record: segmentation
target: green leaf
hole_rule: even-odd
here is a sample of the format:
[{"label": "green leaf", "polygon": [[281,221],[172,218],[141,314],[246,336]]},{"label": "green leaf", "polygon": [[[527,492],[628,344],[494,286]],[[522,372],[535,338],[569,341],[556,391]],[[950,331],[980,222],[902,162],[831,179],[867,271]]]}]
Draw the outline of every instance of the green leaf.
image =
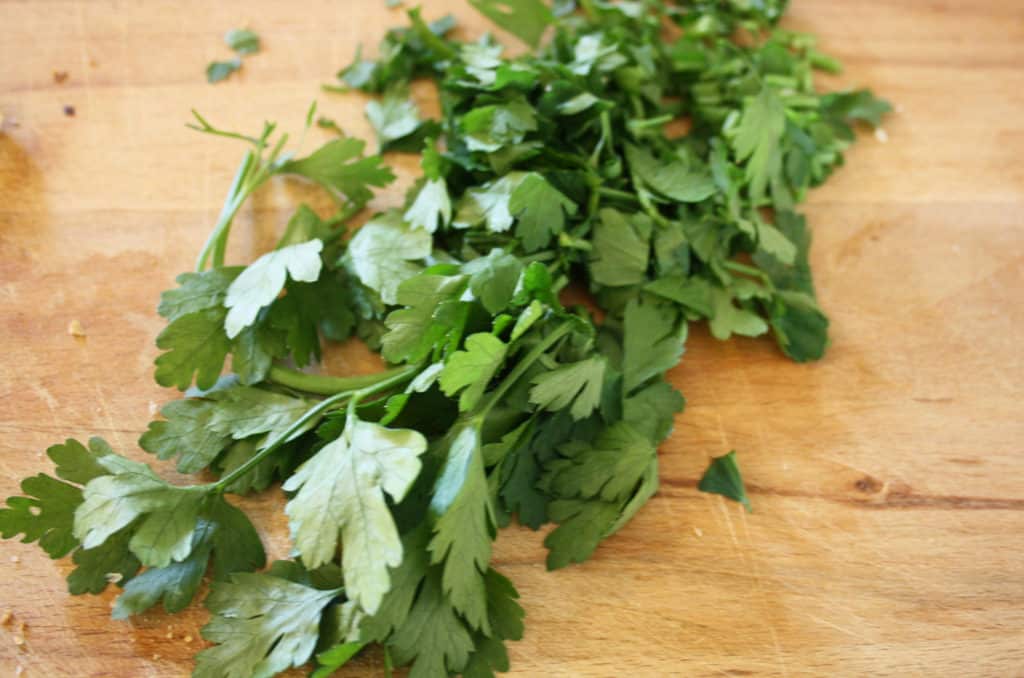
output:
[{"label": "green leaf", "polygon": [[403,536],[403,555],[402,562],[390,571],[391,587],[383,598],[380,606],[375,614],[362,619],[360,627],[360,639],[366,641],[384,641],[399,627],[405,622],[428,567],[428,555],[426,548],[430,534],[429,526],[421,522],[418,528]]},{"label": "green leaf", "polygon": [[230,432],[211,425],[217,407],[215,401],[195,398],[171,401],[162,408],[161,413],[166,420],[151,422],[139,441],[139,446],[163,460],[178,456],[177,469],[183,473],[195,473],[208,466],[231,440]]},{"label": "green leaf", "polygon": [[72,532],[74,512],[82,500],[81,490],[77,487],[43,474],[39,474],[21,481],[21,491],[25,496],[7,498],[7,508],[0,509],[0,537],[7,539],[23,534],[22,541],[26,543],[38,541],[40,546],[50,557],[56,559],[66,555],[79,544]]},{"label": "green leaf", "polygon": [[406,619],[397,629],[389,642],[396,665],[413,664],[408,678],[433,678],[461,672],[474,648],[472,637],[443,593],[440,574],[434,569],[427,575]]},{"label": "green leaf", "polygon": [[399,89],[389,91],[382,99],[369,101],[365,108],[365,114],[375,131],[379,144],[383,148],[392,142],[412,134],[420,127],[419,111],[415,103],[408,97],[408,93]]},{"label": "green leaf", "polygon": [[178,289],[163,291],[157,312],[170,322],[193,312],[222,307],[229,286],[242,271],[243,267],[223,267],[195,273],[184,273],[175,278],[179,285]]},{"label": "green leaf", "polygon": [[738,308],[733,303],[732,295],[725,289],[714,287],[711,292],[712,306],[712,314],[710,322],[711,334],[718,339],[725,340],[734,334],[752,337],[758,336],[765,333],[768,328],[764,320],[751,311]]},{"label": "green leaf", "polygon": [[649,299],[634,298],[627,304],[624,314],[623,368],[624,380],[624,390],[627,395],[650,379],[665,372],[675,366],[682,355],[688,327],[671,306]]},{"label": "green leaf", "polygon": [[417,194],[415,199],[403,215],[403,219],[413,227],[433,233],[440,227],[446,226],[452,219],[452,207],[445,179],[432,179],[424,182]]},{"label": "green leaf", "polygon": [[393,311],[386,319],[389,330],[382,338],[382,356],[391,363],[407,362],[412,363],[423,361],[446,332],[445,326],[436,320],[435,314],[439,306],[444,302],[458,297],[466,287],[465,276],[445,276],[421,274],[408,279],[399,285],[396,295],[398,304],[406,307]]},{"label": "green leaf", "polygon": [[275,438],[294,424],[314,405],[311,401],[253,387],[235,386],[207,394],[204,398],[189,398],[170,402],[162,408],[161,413],[167,420],[151,422],[139,442],[141,447],[161,459],[178,457],[178,471],[184,473],[194,473],[207,467],[219,455],[232,439],[236,440],[263,434],[270,434],[269,438]]},{"label": "green leaf", "polygon": [[514,220],[510,207],[511,195],[523,177],[522,173],[512,172],[495,181],[489,182],[479,187],[470,189],[462,196],[452,227],[463,229],[484,223],[487,229],[495,234],[510,230]]},{"label": "green leaf", "polygon": [[206,69],[206,75],[208,83],[213,84],[221,81],[227,78],[233,73],[241,68],[241,62],[238,58],[227,61],[216,61],[209,63]]},{"label": "green leaf", "polygon": [[375,613],[390,585],[387,567],[400,565],[402,558],[402,545],[384,494],[389,494],[395,502],[400,502],[419,473],[421,465],[419,457],[426,449],[426,440],[417,431],[392,429],[350,418],[341,437],[327,445],[302,466],[282,486],[287,491],[298,491],[286,507],[295,548],[307,566],[316,567],[330,561],[336,556],[339,540],[343,545],[342,562],[346,585],[346,595],[370,614]]},{"label": "green leaf", "polygon": [[321,253],[324,243],[319,240],[312,240],[301,244],[291,245],[263,255],[245,269],[230,285],[224,303],[229,310],[225,319],[225,330],[229,338],[234,338],[245,328],[252,325],[261,309],[271,304],[282,291],[288,277],[296,281],[313,282],[319,278],[321,269]]},{"label": "green leaf", "polygon": [[164,567],[172,561],[181,561],[191,553],[192,536],[197,524],[199,511],[204,495],[200,488],[181,488],[170,485],[156,476],[148,466],[121,457],[106,464],[117,473],[96,477],[86,485],[83,492],[83,503],[75,510],[73,535],[80,540],[84,549],[90,549],[100,545],[116,532],[138,520],[129,544],[131,550],[143,564],[152,567]]},{"label": "green leaf", "polygon": [[678,391],[665,381],[655,381],[623,401],[623,418],[656,445],[666,438],[673,428],[675,415],[683,410],[685,403],[683,396]]},{"label": "green leaf", "polygon": [[390,169],[383,165],[380,156],[361,157],[366,144],[361,140],[352,137],[330,140],[307,157],[286,162],[280,169],[281,173],[301,175],[322,186],[334,194],[341,194],[354,203],[361,204],[370,200],[374,196],[369,187],[384,187],[394,180],[394,176]]},{"label": "green leaf", "polygon": [[475,648],[463,670],[463,678],[493,678],[495,672],[509,671],[510,665],[508,655],[503,640],[518,640],[522,638],[524,611],[516,601],[518,594],[510,581],[494,569],[489,569],[486,576],[488,612],[494,637],[487,637],[481,633],[475,634],[474,639]]},{"label": "green leaf", "polygon": [[327,650],[316,655],[318,667],[310,674],[310,678],[327,678],[351,660],[366,644],[359,642],[348,642],[336,645]]},{"label": "green leaf", "polygon": [[531,46],[536,48],[546,27],[555,21],[551,11],[541,0],[470,0],[470,4],[505,30],[515,35]]},{"label": "green leaf", "polygon": [[661,276],[644,287],[645,291],[680,304],[690,310],[704,316],[710,316],[712,312],[711,307],[711,287],[706,279],[698,277],[688,277],[680,275]]},{"label": "green leaf", "polygon": [[479,431],[472,424],[455,430],[447,439],[451,440],[444,465],[434,487],[430,508],[431,514],[436,517],[434,535],[429,544],[432,564],[444,562],[442,585],[453,605],[472,626],[490,635],[490,624],[487,618],[484,573],[488,569],[495,524],[483,463]]},{"label": "green leaf", "polygon": [[224,321],[228,311],[222,308],[211,308],[180,316],[168,325],[156,339],[157,347],[165,351],[156,360],[155,379],[159,385],[169,387],[173,386],[183,391],[192,384],[194,375],[197,387],[204,389],[212,387],[220,376],[227,355],[231,348],[231,343],[224,330]]},{"label": "green leaf", "polygon": [[503,362],[507,351],[507,345],[496,337],[488,333],[478,333],[467,337],[464,350],[456,351],[448,359],[440,376],[440,385],[445,394],[451,397],[460,392],[459,409],[464,412],[473,409],[480,400],[494,375]]},{"label": "green leaf", "polygon": [[589,559],[600,542],[610,530],[620,515],[619,503],[590,500],[569,499],[552,501],[549,505],[549,517],[560,525],[544,539],[544,544],[549,550],[547,565],[549,570],[559,569],[573,562],[581,563]]},{"label": "green leaf", "polygon": [[248,29],[231,29],[225,36],[225,42],[229,48],[241,55],[245,55],[257,53],[260,48],[260,38],[256,33]]},{"label": "green leaf", "polygon": [[795,245],[780,231],[771,225],[758,220],[757,224],[758,240],[758,246],[760,250],[774,257],[783,264],[793,264],[797,251]]},{"label": "green leaf", "polygon": [[803,293],[782,290],[778,292],[772,304],[769,320],[778,343],[787,356],[798,362],[817,360],[823,357],[829,342],[828,333],[829,321],[819,308],[813,298]]},{"label": "green leaf", "polygon": [[135,555],[130,552],[128,544],[133,532],[129,529],[124,529],[112,535],[103,544],[89,549],[79,548],[73,553],[72,560],[76,567],[67,577],[69,594],[78,595],[87,593],[98,594],[105,590],[112,581],[122,583],[130,580],[140,568],[141,564]]},{"label": "green leaf", "polygon": [[877,98],[868,90],[850,91],[825,94],[820,101],[825,116],[844,121],[863,121],[876,128],[881,126],[882,117],[893,110],[891,104],[886,100]]},{"label": "green leaf", "polygon": [[619,211],[609,208],[605,208],[600,211],[600,218],[594,226],[593,245],[590,262],[590,274],[593,281],[601,285],[614,286],[623,286],[643,283],[646,279],[650,249],[649,241],[651,230],[650,220],[645,215],[632,215],[628,217]]},{"label": "green leaf", "polygon": [[338,595],[339,590],[322,591],[265,574],[241,573],[233,575],[229,581],[215,584],[205,604],[212,614],[211,620],[202,630],[203,638],[218,644],[200,652],[196,658],[195,678],[268,678],[289,668],[301,666],[311,657],[317,642],[322,611],[330,601]]},{"label": "green leaf", "polygon": [[626,144],[626,157],[630,168],[642,184],[659,195],[683,203],[694,203],[702,201],[714,195],[717,189],[709,172],[703,167],[697,169],[688,166],[678,159],[667,161],[659,160],[646,150],[631,144]]},{"label": "green leaf", "polygon": [[540,174],[533,172],[525,175],[512,192],[509,201],[509,210],[518,220],[516,232],[527,252],[534,252],[547,246],[553,236],[557,235],[564,230],[566,214],[575,215],[577,211],[577,205],[554,187]]},{"label": "green leaf", "polygon": [[513,297],[524,265],[518,258],[499,249],[494,249],[486,256],[472,260],[463,265],[463,271],[470,275],[470,289],[491,315],[495,315],[506,309]]},{"label": "green leaf", "polygon": [[778,96],[771,87],[765,85],[758,96],[750,98],[744,103],[742,116],[733,132],[732,143],[737,159],[742,162],[746,161],[745,171],[751,198],[756,204],[765,198],[767,188],[774,177],[781,169],[781,154],[779,149],[786,123],[785,108]]},{"label": "green leaf", "polygon": [[21,489],[26,496],[7,498],[7,508],[0,509],[0,537],[8,539],[21,535],[23,544],[38,541],[41,548],[53,559],[65,556],[80,544],[72,532],[72,525],[75,511],[83,501],[81,489],[69,483],[84,484],[95,478],[110,473],[97,461],[100,457],[112,453],[106,442],[98,438],[92,438],[88,449],[76,440],[68,439],[64,444],[51,446],[46,453],[56,465],[55,473],[61,480],[42,474],[22,480]]},{"label": "green leaf", "polygon": [[606,362],[602,357],[594,356],[578,362],[562,365],[535,377],[532,382],[533,386],[530,391],[530,401],[542,408],[555,412],[568,408],[573,419],[580,420],[590,415],[600,402],[604,377]]},{"label": "green leaf", "polygon": [[553,495],[562,498],[601,499],[605,501],[621,500],[631,495],[651,459],[656,455],[655,444],[631,425],[621,421],[604,430],[592,444],[580,442],[570,442],[559,448],[559,457],[545,464],[545,473],[541,480],[541,488]]},{"label": "green leaf", "polygon": [[424,259],[432,253],[432,239],[429,232],[419,229],[411,229],[397,212],[388,212],[374,218],[359,229],[349,244],[346,257],[347,265],[363,284],[379,293],[384,303],[391,304],[397,303],[397,291],[400,283],[422,271],[422,266],[414,262]]},{"label": "green leaf", "polygon": [[532,105],[522,98],[516,98],[501,104],[487,105],[471,110],[462,117],[461,123],[464,134],[463,140],[470,151],[495,152],[502,148],[521,143],[527,134],[538,129],[535,111]]},{"label": "green leaf", "polygon": [[208,544],[194,548],[183,561],[171,563],[164,567],[149,568],[128,582],[122,594],[117,599],[111,614],[114,619],[126,619],[131,616],[146,611],[162,600],[165,611],[169,613],[179,612],[187,607],[195,596],[207,567],[210,550]]},{"label": "green leaf", "polygon": [[724,456],[713,458],[698,485],[698,489],[703,492],[719,494],[743,504],[748,512],[752,511],[751,503],[746,493],[742,477],[735,459],[735,451],[731,451]]},{"label": "green leaf", "polygon": [[284,357],[288,351],[287,334],[267,324],[259,323],[243,330],[234,340],[231,351],[231,368],[243,385],[253,385],[263,381],[276,358]]}]

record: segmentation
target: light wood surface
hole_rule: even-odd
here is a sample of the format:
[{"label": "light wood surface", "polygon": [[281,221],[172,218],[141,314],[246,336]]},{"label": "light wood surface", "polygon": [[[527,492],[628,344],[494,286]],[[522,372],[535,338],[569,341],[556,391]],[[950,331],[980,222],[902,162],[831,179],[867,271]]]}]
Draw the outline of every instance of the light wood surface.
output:
[{"label": "light wood surface", "polygon": [[[494,560],[517,583],[528,615],[526,638],[512,646],[513,676],[1024,676],[1024,5],[1018,0],[794,0],[789,26],[819,33],[823,47],[849,66],[830,86],[868,84],[900,109],[886,124],[889,143],[867,136],[807,208],[815,236],[813,257],[822,303],[832,318],[834,345],[823,363],[792,365],[766,341],[717,342],[698,329],[672,379],[690,403],[661,452],[662,488],[633,522],[584,565],[547,574],[541,535],[517,527],[501,533]],[[104,436],[119,450],[143,459],[135,441],[158,405],[175,396],[152,383],[157,295],[190,266],[217,213],[242,148],[183,128],[192,106],[225,128],[254,129],[266,118],[298,131],[311,98],[353,134],[367,135],[360,98],[318,92],[362,41],[371,45],[403,16],[379,0],[162,2],[0,1],[0,403],[0,497],[16,493],[18,479],[50,466],[41,451],[66,437]],[[63,587],[68,564],[52,562],[35,546],[4,542],[0,559],[0,611],[11,609],[15,622],[0,628],[0,676],[39,676],[170,677],[188,674],[206,616],[200,607],[174,618],[157,611],[127,623],[108,619],[114,593],[70,598]],[[279,183],[261,192],[237,224],[233,260],[250,260],[268,246],[303,190]],[[709,456],[737,448],[756,512],[694,489]],[[228,56],[222,33],[246,23],[263,35],[264,52],[247,59],[241,76],[212,87],[202,77],[207,61]],[[287,552],[287,537],[279,490],[243,502],[276,556]],[[371,369],[375,358],[354,345],[331,353],[327,367],[336,374]],[[426,0],[427,15],[455,11],[470,36],[487,26],[459,0]],[[403,180],[377,200],[379,207],[399,201],[416,163],[397,157]],[[370,654],[341,675],[380,676],[380,656]],[[74,318],[86,329],[84,340],[66,332]],[[24,647],[13,644],[21,621],[27,624]]]}]

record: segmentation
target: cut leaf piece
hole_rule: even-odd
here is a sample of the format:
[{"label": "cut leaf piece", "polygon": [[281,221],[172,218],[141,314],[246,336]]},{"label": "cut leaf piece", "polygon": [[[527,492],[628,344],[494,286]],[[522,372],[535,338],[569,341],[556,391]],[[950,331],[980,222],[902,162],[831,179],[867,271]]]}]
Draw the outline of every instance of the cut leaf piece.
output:
[{"label": "cut leaf piece", "polygon": [[746,492],[742,477],[735,459],[735,451],[731,451],[727,454],[713,459],[705,472],[698,485],[698,489],[704,492],[718,494],[743,504],[748,512],[752,512],[752,507]]}]

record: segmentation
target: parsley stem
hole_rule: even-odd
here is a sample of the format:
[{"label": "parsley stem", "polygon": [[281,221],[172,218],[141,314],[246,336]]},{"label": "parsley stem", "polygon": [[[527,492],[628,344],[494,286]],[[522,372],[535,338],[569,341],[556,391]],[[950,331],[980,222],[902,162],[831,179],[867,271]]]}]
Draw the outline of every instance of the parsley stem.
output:
[{"label": "parsley stem", "polygon": [[309,374],[296,370],[280,366],[272,366],[268,374],[268,380],[283,386],[308,393],[320,395],[332,395],[368,387],[389,379],[393,376],[405,373],[408,367],[398,367],[372,374],[342,377],[325,375]]},{"label": "parsley stem", "polygon": [[638,204],[639,200],[636,194],[602,186],[598,190],[599,194],[606,197],[627,201],[634,204]]},{"label": "parsley stem", "polygon": [[328,409],[348,399],[357,402],[366,397],[408,381],[421,371],[423,365],[417,364],[368,376],[377,378],[374,382],[359,388],[338,392],[318,403],[307,411],[295,422],[266,446],[251,457],[244,463],[214,483],[206,486],[215,492],[222,493],[236,480],[250,471],[269,455],[275,452],[295,435],[303,430]]},{"label": "parsley stem", "polygon": [[214,483],[207,486],[217,493],[222,493],[236,480],[252,470],[265,458],[276,451],[295,434],[300,431],[321,415],[321,413],[351,396],[352,392],[342,392],[324,400],[308,410],[294,423],[265,447],[256,453],[241,465]]},{"label": "parsley stem", "polygon": [[[196,270],[200,272],[204,270],[211,255],[217,250],[221,250],[221,265],[223,261],[223,250],[225,246],[226,234],[234,217],[248,193],[242,190],[257,158],[253,150],[248,150],[238,169],[228,193],[228,197],[223,206],[217,221],[197,259]],[[218,265],[216,254],[214,254],[214,266]]]},{"label": "parsley stem", "polygon": [[490,393],[480,406],[474,418],[483,421],[489,412],[502,398],[505,394],[546,351],[565,336],[571,330],[572,320],[567,320],[538,342],[502,381],[496,389]]}]

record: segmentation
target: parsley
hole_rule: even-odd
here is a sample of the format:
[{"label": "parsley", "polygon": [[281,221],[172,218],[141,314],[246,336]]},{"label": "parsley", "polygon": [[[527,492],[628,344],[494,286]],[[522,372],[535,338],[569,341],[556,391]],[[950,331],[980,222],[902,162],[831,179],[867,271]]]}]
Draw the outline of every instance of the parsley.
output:
[{"label": "parsley", "polygon": [[228,61],[216,61],[212,62],[207,66],[206,73],[207,81],[212,84],[226,79],[233,73],[241,68],[241,60],[236,58]]},{"label": "parsley", "polygon": [[[253,135],[220,129],[195,112],[192,129],[244,143],[241,163],[194,268],[162,295],[157,310],[168,324],[157,337],[156,382],[183,391],[142,434],[139,447],[184,473],[205,473],[205,482],[168,482],[160,468],[118,455],[102,440],[68,441],[47,450],[57,470],[28,478],[0,510],[0,536],[38,543],[51,558],[71,557],[68,590],[77,594],[121,587],[112,615],[125,619],[157,605],[176,613],[191,604],[209,574],[211,619],[202,634],[214,644],[197,656],[196,676],[269,676],[315,660],[315,676],[327,676],[370,644],[382,645],[386,666],[407,667],[412,678],[457,675],[485,678],[510,668],[507,642],[522,638],[524,612],[513,584],[490,566],[496,531],[514,520],[535,530],[552,523],[544,539],[551,570],[588,559],[658,492],[658,449],[686,403],[668,378],[683,356],[691,324],[705,322],[715,338],[769,335],[794,362],[821,359],[829,343],[827,316],[818,301],[809,261],[810,231],[799,205],[842,164],[859,126],[879,126],[891,107],[865,90],[823,93],[815,89],[813,71],[839,69],[807,36],[778,28],[785,0],[654,2],[470,0],[471,4],[534,49],[512,57],[489,35],[468,43],[451,38],[454,18],[426,21],[418,9],[384,36],[375,61],[358,54],[332,90],[359,89],[373,96],[365,107],[380,152],[418,153],[422,173],[400,203],[360,216],[395,176],[381,157],[309,107],[305,122],[332,132],[326,143],[300,154],[272,122]],[[272,250],[248,263],[227,261],[234,217],[270,181],[308,181],[330,200],[297,205]],[[267,560],[258,530],[230,497],[277,486],[285,491],[293,557],[261,572]],[[356,338],[381,354],[388,367],[375,374],[337,377],[308,370],[328,344]],[[749,504],[733,454],[714,459],[698,488]],[[407,93],[418,78],[434,81],[442,110],[438,120],[426,119]],[[240,56],[260,49],[252,31],[231,31],[225,40]],[[569,286],[589,292],[595,306],[563,307],[560,293]],[[226,77],[242,62],[211,64],[211,80]]]},{"label": "parsley", "polygon": [[699,483],[698,488],[702,491],[722,495],[740,503],[750,512],[752,508],[735,458],[735,451],[730,451],[729,453],[720,457],[713,458]]},{"label": "parsley", "polygon": [[225,42],[228,47],[240,55],[247,55],[257,53],[260,48],[260,37],[254,32],[248,29],[231,29],[225,36]]}]

